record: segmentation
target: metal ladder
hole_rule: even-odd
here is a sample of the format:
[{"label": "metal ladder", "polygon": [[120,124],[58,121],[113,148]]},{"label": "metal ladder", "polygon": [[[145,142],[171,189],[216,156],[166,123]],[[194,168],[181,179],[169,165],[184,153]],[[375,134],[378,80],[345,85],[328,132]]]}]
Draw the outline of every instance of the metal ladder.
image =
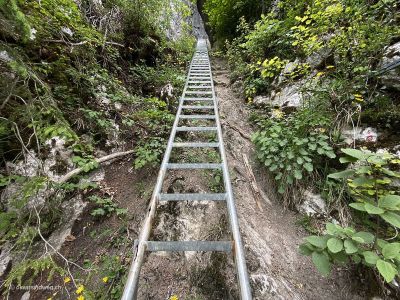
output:
[{"label": "metal ladder", "polygon": [[[123,295],[121,299],[126,300],[136,299],[140,273],[146,251],[217,251],[232,252],[234,256],[241,299],[246,300],[251,299],[251,293],[237,216],[224,148],[216,98],[206,40],[201,38],[197,44],[197,48],[190,65],[189,73],[179,105],[167,147],[148,209],[148,213],[138,240],[135,241],[134,248],[135,252],[128,276]],[[166,201],[226,201],[232,235],[232,241],[149,241],[152,223],[155,216],[157,204]],[[225,193],[173,194],[162,193],[162,185],[167,171],[173,169],[222,169],[224,181]],[[214,148],[219,150],[222,163],[169,163],[171,152],[174,147],[197,148]],[[175,142],[176,132],[217,132],[218,142]],[[178,127],[180,121],[185,119],[214,120],[216,126],[210,127]],[[185,110],[204,110],[214,112],[209,114],[185,115]],[[190,101],[204,103],[204,106],[196,105],[190,105]]]}]

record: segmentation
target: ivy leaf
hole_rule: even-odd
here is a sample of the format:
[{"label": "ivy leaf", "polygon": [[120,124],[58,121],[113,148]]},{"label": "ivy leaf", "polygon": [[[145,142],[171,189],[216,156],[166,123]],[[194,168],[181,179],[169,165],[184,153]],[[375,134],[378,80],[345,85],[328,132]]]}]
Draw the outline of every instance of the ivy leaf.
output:
[{"label": "ivy leaf", "polygon": [[307,241],[311,244],[321,249],[325,249],[327,246],[327,242],[328,238],[323,236],[310,236],[306,238],[306,242]]},{"label": "ivy leaf", "polygon": [[343,248],[343,241],[337,238],[330,238],[327,242],[327,246],[329,250],[333,253],[337,253],[341,251]]},{"label": "ivy leaf", "polygon": [[392,264],[381,259],[379,259],[376,264],[377,268],[380,273],[384,278],[387,283],[390,283],[394,278],[397,273],[397,271],[393,266]]},{"label": "ivy leaf", "polygon": [[398,228],[400,228],[400,216],[394,212],[386,211],[385,213],[380,215],[385,221],[394,226]]},{"label": "ivy leaf", "polygon": [[354,244],[354,242],[348,239],[347,238],[344,242],[345,252],[348,254],[352,254],[357,252],[358,251],[358,247]]},{"label": "ivy leaf", "polygon": [[379,257],[375,252],[371,251],[364,251],[363,254],[364,258],[367,263],[372,265],[376,265],[377,261],[378,261]]},{"label": "ivy leaf", "polygon": [[397,257],[400,252],[400,243],[391,243],[386,245],[385,245],[382,250],[382,253],[386,260],[387,259],[392,259],[396,257]]},{"label": "ivy leaf", "polygon": [[384,213],[386,211],[384,210],[383,209],[373,205],[369,203],[365,203],[364,206],[366,211],[370,214],[376,214],[380,215]]},{"label": "ivy leaf", "polygon": [[331,270],[331,264],[329,260],[325,254],[317,252],[313,252],[312,255],[312,260],[316,267],[320,273],[326,276],[329,275],[329,274]]}]

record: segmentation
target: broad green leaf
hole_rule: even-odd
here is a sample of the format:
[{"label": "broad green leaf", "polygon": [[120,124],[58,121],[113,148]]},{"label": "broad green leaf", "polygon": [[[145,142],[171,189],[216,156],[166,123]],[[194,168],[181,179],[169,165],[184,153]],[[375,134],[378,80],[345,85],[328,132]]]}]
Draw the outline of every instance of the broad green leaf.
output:
[{"label": "broad green leaf", "polygon": [[354,262],[357,264],[361,262],[361,257],[357,254],[355,254],[351,256]]},{"label": "broad green leaf", "polygon": [[290,175],[288,175],[286,179],[287,184],[293,184],[293,177]]},{"label": "broad green leaf", "polygon": [[309,256],[313,253],[313,249],[312,251],[308,245],[307,247],[307,243],[304,243],[299,246],[299,252],[303,255]]},{"label": "broad green leaf", "polygon": [[368,264],[375,265],[379,257],[375,252],[371,251],[365,251],[361,254],[363,254],[365,260]]},{"label": "broad green leaf", "polygon": [[362,211],[366,211],[365,206],[365,204],[363,203],[350,203],[349,206],[357,210]]},{"label": "broad green leaf", "polygon": [[326,156],[332,159],[336,158],[336,154],[332,151],[327,151],[326,153],[325,151]]},{"label": "broad green leaf", "polygon": [[311,244],[321,249],[325,249],[327,247],[327,243],[328,237],[322,236],[310,236],[306,238],[306,242],[307,241]]},{"label": "broad green leaf", "polygon": [[343,149],[342,147],[341,151],[347,155],[351,157],[355,158],[359,160],[363,160],[367,158],[367,155],[362,151],[355,149],[345,148]]},{"label": "broad green leaf", "polygon": [[331,235],[335,235],[338,231],[339,230],[340,230],[339,226],[332,223],[326,223],[326,229],[327,233]]},{"label": "broad green leaf", "polygon": [[400,210],[400,196],[394,195],[388,195],[381,197],[378,201],[378,203],[379,207],[380,207],[393,210]]},{"label": "broad green leaf", "polygon": [[396,257],[397,257],[400,252],[400,243],[389,243],[385,245],[382,250],[382,253],[386,260],[387,259],[392,259]]},{"label": "broad green leaf", "polygon": [[337,253],[341,251],[343,248],[343,241],[337,238],[330,238],[327,242],[327,246],[329,250],[333,253]]},{"label": "broad green leaf", "polygon": [[374,184],[374,180],[364,177],[358,177],[353,179],[353,184],[358,185],[356,186],[373,187]]},{"label": "broad green leaf", "polygon": [[344,157],[342,157],[339,159],[340,163],[344,164],[345,163],[353,163],[357,161],[357,159],[352,157],[346,156]]},{"label": "broad green leaf", "polygon": [[329,173],[328,178],[337,179],[341,179],[346,178],[351,176],[356,172],[353,170],[346,170],[339,172],[330,174]]},{"label": "broad green leaf", "polygon": [[398,228],[400,228],[400,218],[399,214],[393,212],[387,211],[385,213],[380,215],[385,221],[394,226]]},{"label": "broad green leaf", "polygon": [[313,252],[312,255],[312,260],[314,264],[320,273],[326,276],[329,275],[329,274],[331,270],[331,264],[328,258],[325,254],[317,252]]},{"label": "broad green leaf", "polygon": [[303,166],[308,172],[312,172],[313,170],[313,165],[310,163],[308,162],[303,165]]},{"label": "broad green leaf", "polygon": [[361,232],[363,231],[355,233],[352,237],[353,239],[356,238],[361,238],[363,240],[362,243],[366,243],[369,244],[373,242],[374,242],[375,237],[372,233],[366,232]]},{"label": "broad green leaf", "polygon": [[389,283],[393,280],[397,273],[397,271],[393,265],[392,264],[381,259],[378,259],[376,265],[380,273],[384,278],[387,283]]},{"label": "broad green leaf", "polygon": [[377,239],[377,245],[381,248],[379,249],[383,249],[388,243],[387,241],[381,239]]},{"label": "broad green leaf", "polygon": [[345,252],[341,251],[342,252],[336,253],[331,254],[331,256],[334,260],[336,262],[343,264],[347,264],[349,259]]},{"label": "broad green leaf", "polygon": [[302,179],[302,172],[299,170],[294,170],[294,177],[299,180]]},{"label": "broad green leaf", "polygon": [[384,213],[386,211],[384,210],[383,209],[373,205],[369,203],[365,203],[364,206],[366,211],[370,214],[376,214],[380,215]]},{"label": "broad green leaf", "polygon": [[358,248],[354,242],[348,239],[347,238],[344,242],[345,252],[348,254],[352,254],[357,252],[358,250]]},{"label": "broad green leaf", "polygon": [[278,193],[283,194],[284,194],[285,190],[285,186],[284,185],[280,185],[278,191]]}]

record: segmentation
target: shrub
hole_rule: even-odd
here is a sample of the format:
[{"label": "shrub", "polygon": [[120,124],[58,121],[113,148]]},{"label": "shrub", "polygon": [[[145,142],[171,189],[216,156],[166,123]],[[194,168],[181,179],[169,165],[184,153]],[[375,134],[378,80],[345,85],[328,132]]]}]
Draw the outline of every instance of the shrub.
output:
[{"label": "shrub", "polygon": [[346,180],[349,192],[353,201],[349,206],[361,213],[362,219],[358,226],[361,230],[359,231],[352,227],[344,227],[331,223],[326,223],[326,233],[321,236],[313,236],[307,237],[305,242],[300,247],[301,254],[311,255],[314,263],[319,271],[325,275],[329,274],[332,263],[347,263],[351,261],[362,264],[369,268],[376,269],[386,282],[390,282],[400,273],[400,243],[396,233],[400,225],[400,197],[397,189],[394,185],[394,180],[400,177],[400,173],[391,169],[400,164],[400,160],[389,153],[375,153],[365,150],[341,149],[346,156],[339,159],[343,163],[353,163],[352,167],[337,173],[330,174],[328,178],[339,180]]},{"label": "shrub", "polygon": [[295,182],[305,179],[310,176],[315,169],[321,167],[325,158],[335,158],[335,154],[332,147],[329,144],[329,137],[324,133],[329,123],[328,118],[306,109],[304,109],[292,115],[287,118],[283,118],[283,113],[279,114],[275,113],[276,117],[269,119],[264,119],[257,122],[261,129],[253,135],[252,139],[256,146],[258,159],[274,174],[279,187],[279,193],[287,195],[293,186]]}]

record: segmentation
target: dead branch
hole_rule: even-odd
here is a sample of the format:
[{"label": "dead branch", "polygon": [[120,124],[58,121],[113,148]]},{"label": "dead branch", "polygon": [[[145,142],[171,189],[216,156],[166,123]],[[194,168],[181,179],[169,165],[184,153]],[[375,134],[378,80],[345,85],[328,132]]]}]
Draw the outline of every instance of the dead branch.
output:
[{"label": "dead branch", "polygon": [[[69,46],[78,46],[83,45],[88,43],[90,41],[83,41],[75,43],[64,41],[66,40],[55,40],[47,39],[43,41],[45,42],[52,43],[58,43],[65,44]],[[125,47],[125,45],[116,42],[110,41],[104,43],[107,45],[112,45],[121,47]]]},{"label": "dead branch", "polygon": [[250,185],[257,205],[261,212],[263,210],[261,203],[261,199],[269,203],[269,201],[265,196],[260,190],[258,187],[257,182],[249,162],[247,157],[246,154],[242,153],[243,161],[245,165],[248,177],[249,177],[250,181]]},{"label": "dead branch", "polygon": [[[134,150],[131,150],[123,152],[118,152],[108,155],[102,157],[94,160],[97,162],[98,164],[108,161],[112,159],[117,158],[131,154],[135,151]],[[71,179],[73,177],[79,174],[83,171],[83,168],[77,168],[62,176],[58,182],[59,183],[64,183]]]}]

